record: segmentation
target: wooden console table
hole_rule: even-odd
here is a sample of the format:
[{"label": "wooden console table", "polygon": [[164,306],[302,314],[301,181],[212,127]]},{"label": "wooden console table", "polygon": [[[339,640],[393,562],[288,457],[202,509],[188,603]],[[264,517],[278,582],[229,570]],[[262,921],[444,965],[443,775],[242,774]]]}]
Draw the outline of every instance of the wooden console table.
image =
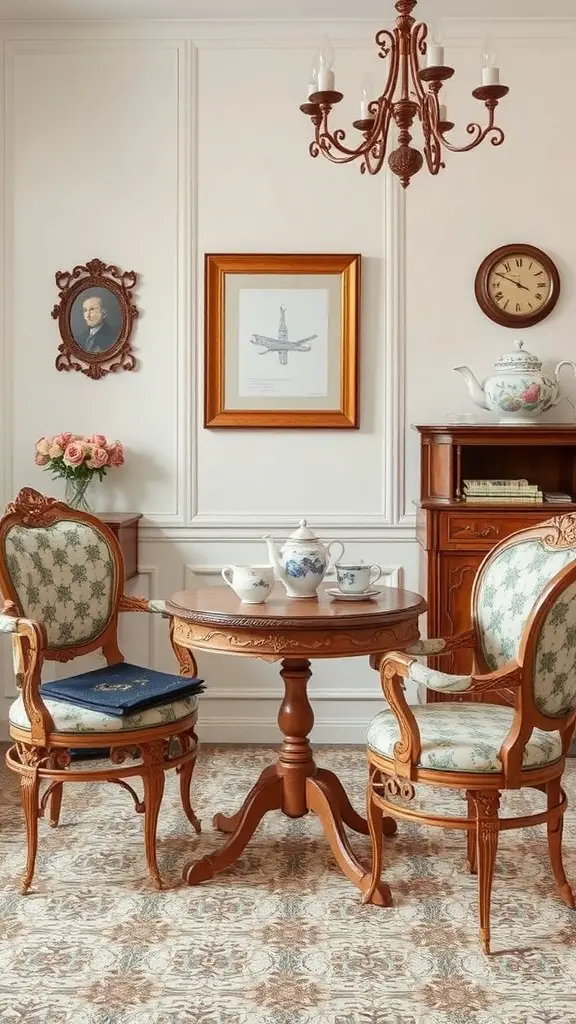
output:
[{"label": "wooden console table", "polygon": [[[316,766],[309,738],[315,720],[306,689],[311,676],[310,659],[370,656],[373,667],[378,667],[381,655],[390,650],[404,648],[419,639],[418,618],[427,609],[424,599],[417,594],[385,587],[379,600],[356,602],[331,601],[321,586],[318,600],[290,600],[278,585],[265,604],[253,605],[242,604],[231,589],[219,587],[176,593],[167,603],[167,610],[172,616],[172,642],[183,674],[197,675],[192,649],[281,662],[280,674],[285,685],[277,722],[284,737],[277,762],[266,768],[247,796],[241,808],[231,816],[217,814],[213,821],[215,828],[231,836],[218,851],[185,865],[182,876],[189,885],[205,882],[237,861],[266,812],[279,809],[290,818],[299,818],[313,810],[320,819],[335,858],[343,873],[363,891],[368,887],[369,875],[353,854],[344,826],[367,836],[368,824],[353,808],[338,777],[333,772]],[[382,882],[371,901],[381,906],[391,904],[389,886]],[[393,835],[397,827],[393,818],[384,819],[384,834]]]},{"label": "wooden console table", "polygon": [[118,540],[123,555],[125,570],[125,581],[138,575],[138,527],[142,514],[131,515],[125,514],[97,513],[99,519],[103,521],[114,533]]}]

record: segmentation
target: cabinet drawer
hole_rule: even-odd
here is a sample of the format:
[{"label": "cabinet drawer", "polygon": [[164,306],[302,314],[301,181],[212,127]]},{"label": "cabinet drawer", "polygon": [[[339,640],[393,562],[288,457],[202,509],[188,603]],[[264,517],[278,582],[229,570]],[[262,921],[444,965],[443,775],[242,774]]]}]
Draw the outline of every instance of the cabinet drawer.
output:
[{"label": "cabinet drawer", "polygon": [[440,548],[446,550],[469,550],[488,551],[503,539],[518,531],[535,525],[549,517],[544,511],[510,515],[503,513],[485,513],[477,514],[468,512],[442,515],[440,523]]}]

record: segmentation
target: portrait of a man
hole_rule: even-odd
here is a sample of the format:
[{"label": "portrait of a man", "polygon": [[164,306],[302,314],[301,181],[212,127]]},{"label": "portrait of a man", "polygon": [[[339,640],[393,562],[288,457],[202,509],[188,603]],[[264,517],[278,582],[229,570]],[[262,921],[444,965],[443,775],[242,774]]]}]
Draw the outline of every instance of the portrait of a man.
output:
[{"label": "portrait of a man", "polygon": [[88,354],[95,355],[108,351],[115,345],[120,332],[122,317],[120,306],[116,297],[113,293],[101,288],[87,289],[79,294],[73,304],[71,312],[71,329],[76,344]]},{"label": "portrait of a man", "polygon": [[100,380],[110,373],[135,370],[137,363],[130,344],[135,321],[139,316],[133,293],[137,280],[136,271],[123,271],[119,266],[94,258],[83,264],[77,264],[72,271],[60,270],[55,273],[55,280],[58,291],[58,301],[51,310],[52,319],[57,320],[60,338],[55,364],[57,371],[78,371],[93,380]]}]

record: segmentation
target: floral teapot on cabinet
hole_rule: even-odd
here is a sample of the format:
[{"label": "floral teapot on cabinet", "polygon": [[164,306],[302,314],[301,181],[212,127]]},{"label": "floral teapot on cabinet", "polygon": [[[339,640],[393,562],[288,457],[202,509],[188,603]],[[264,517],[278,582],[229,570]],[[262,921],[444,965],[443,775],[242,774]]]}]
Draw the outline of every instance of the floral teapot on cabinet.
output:
[{"label": "floral teapot on cabinet", "polygon": [[340,558],[344,552],[344,545],[339,541],[333,541],[325,546],[307,526],[307,520],[301,519],[297,530],[290,535],[279,553],[272,537],[268,534],[263,537],[267,544],[270,560],[273,565],[276,578],[284,585],[288,598],[313,598],[317,596],[317,589],[330,567],[330,550],[333,544],[339,544],[341,548]]},{"label": "floral teapot on cabinet", "polygon": [[562,400],[559,394],[559,370],[567,364],[576,372],[576,363],[566,360],[557,363],[554,373],[554,380],[541,373],[542,362],[534,355],[523,349],[523,340],[514,342],[516,351],[504,354],[496,363],[492,373],[481,386],[468,366],[459,366],[454,369],[463,375],[473,402],[480,407],[498,413],[500,423],[507,424],[537,423],[542,413],[556,406]]}]

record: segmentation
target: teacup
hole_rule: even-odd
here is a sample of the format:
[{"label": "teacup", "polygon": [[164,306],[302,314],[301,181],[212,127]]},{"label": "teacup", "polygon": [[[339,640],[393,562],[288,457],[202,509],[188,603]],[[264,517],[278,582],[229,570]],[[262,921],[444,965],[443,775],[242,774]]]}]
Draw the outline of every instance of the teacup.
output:
[{"label": "teacup", "polygon": [[343,593],[350,594],[359,594],[367,592],[380,578],[383,572],[382,568],[377,565],[366,565],[362,562],[357,564],[352,564],[336,563],[335,568],[338,586]]},{"label": "teacup", "polygon": [[221,574],[226,583],[232,588],[243,603],[258,604],[265,602],[271,591],[275,582],[273,567],[269,565],[259,566],[239,566],[227,565],[222,568]]}]

